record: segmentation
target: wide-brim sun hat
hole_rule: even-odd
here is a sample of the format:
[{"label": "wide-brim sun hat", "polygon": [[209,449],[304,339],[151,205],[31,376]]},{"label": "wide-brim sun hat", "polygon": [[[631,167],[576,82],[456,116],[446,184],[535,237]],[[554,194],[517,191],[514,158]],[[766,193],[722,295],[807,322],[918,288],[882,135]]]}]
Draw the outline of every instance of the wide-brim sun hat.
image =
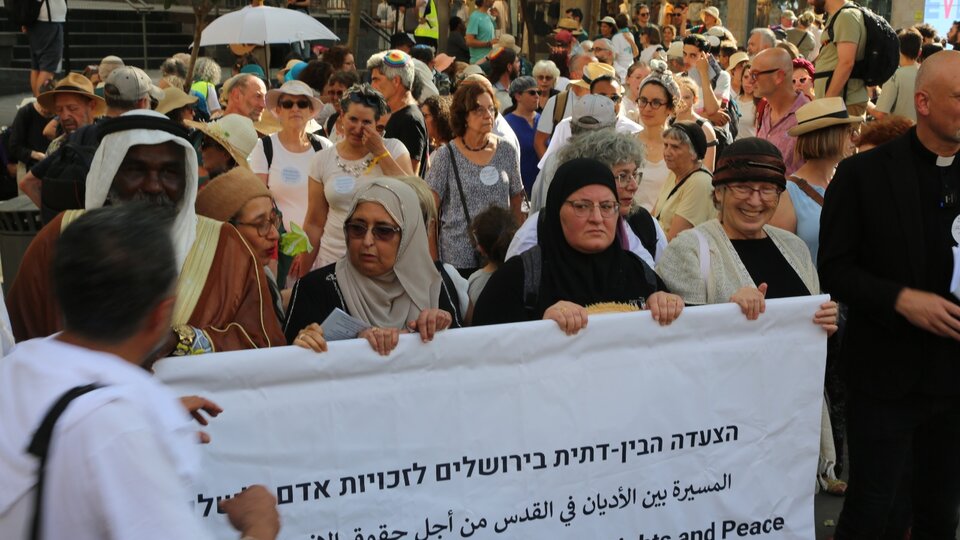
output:
[{"label": "wide-brim sun hat", "polygon": [[797,125],[788,130],[788,135],[795,137],[818,130],[837,125],[847,125],[861,123],[863,118],[849,115],[843,99],[839,97],[821,98],[810,102],[799,108],[796,112]]},{"label": "wide-brim sun hat", "polygon": [[583,69],[582,78],[571,82],[570,84],[589,90],[592,82],[602,77],[611,77],[616,79],[616,72],[614,67],[604,63],[598,62],[589,62]]},{"label": "wide-brim sun hat", "polygon": [[228,114],[217,120],[206,123],[186,120],[187,126],[197,129],[217,142],[231,155],[238,166],[249,168],[248,157],[255,147],[258,139],[257,132],[251,119],[245,116],[237,114]]},{"label": "wide-brim sun hat", "polygon": [[732,73],[736,67],[740,64],[744,62],[749,62],[751,57],[745,52],[739,51],[730,56],[727,72]]},{"label": "wide-brim sun hat", "polygon": [[37,97],[37,101],[45,110],[53,112],[56,108],[56,96],[62,94],[69,94],[76,95],[93,100],[96,104],[93,115],[100,116],[104,114],[106,110],[106,104],[104,99],[94,93],[93,85],[91,81],[82,75],[77,73],[70,73],[65,77],[57,82],[53,90],[50,90],[41,94]]},{"label": "wide-brim sun hat", "polygon": [[164,98],[160,101],[155,110],[160,113],[165,114],[189,105],[195,104],[198,100],[198,96],[186,94],[181,88],[169,87],[164,90]]},{"label": "wide-brim sun hat", "polygon": [[276,109],[279,105],[279,100],[282,95],[297,96],[307,97],[311,102],[315,112],[319,111],[324,106],[320,99],[316,98],[313,89],[304,82],[297,80],[286,81],[280,88],[273,89],[267,92],[266,97],[266,107],[271,110]]}]

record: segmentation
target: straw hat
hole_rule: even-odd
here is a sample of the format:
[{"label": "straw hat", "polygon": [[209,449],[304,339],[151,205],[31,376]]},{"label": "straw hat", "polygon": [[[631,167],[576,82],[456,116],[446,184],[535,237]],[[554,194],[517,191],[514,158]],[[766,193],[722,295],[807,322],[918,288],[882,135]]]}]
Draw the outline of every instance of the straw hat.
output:
[{"label": "straw hat", "polygon": [[215,121],[207,123],[192,121],[187,121],[185,125],[199,130],[205,135],[210,137],[220,144],[233,158],[239,166],[249,167],[247,160],[256,145],[258,139],[257,132],[251,119],[245,116],[237,114],[229,114]]},{"label": "straw hat", "polygon": [[788,131],[789,135],[795,137],[831,126],[853,124],[862,122],[862,117],[850,117],[842,97],[832,97],[830,98],[821,98],[810,102],[799,108],[796,112],[797,125]]},{"label": "straw hat", "polygon": [[94,94],[94,86],[91,81],[82,75],[77,73],[69,73],[68,75],[56,83],[54,89],[40,94],[37,99],[38,103],[45,109],[49,111],[55,111],[56,105],[56,95],[61,94],[67,94],[78,95],[95,101],[94,116],[101,116],[106,110],[106,105],[104,99]]},{"label": "straw hat", "polygon": [[560,29],[567,30],[572,32],[578,30],[578,25],[574,19],[564,17],[566,18],[560,18],[556,26],[556,29]]},{"label": "straw hat", "polygon": [[272,111],[271,109],[265,108],[261,115],[261,119],[254,123],[255,128],[258,133],[265,136],[269,136],[282,130],[283,127],[281,122]]},{"label": "straw hat", "polygon": [[750,61],[749,55],[745,52],[739,51],[730,56],[727,72],[732,73],[735,68],[741,63]]},{"label": "straw hat", "polygon": [[164,90],[164,98],[160,101],[155,110],[160,113],[166,114],[172,111],[188,105],[192,105],[198,101],[198,97],[194,95],[188,95],[179,88],[173,87],[169,87]]},{"label": "straw hat", "polygon": [[700,12],[700,16],[701,20],[705,20],[705,16],[709,15],[715,18],[718,25],[722,25],[722,21],[720,17],[720,13],[718,8],[714,6],[710,6],[705,8]]},{"label": "straw hat", "polygon": [[569,83],[589,90],[591,82],[602,77],[610,77],[617,78],[615,69],[608,64],[597,62],[592,62],[583,67],[582,79]]},{"label": "straw hat", "polygon": [[266,95],[266,107],[271,110],[276,109],[279,104],[279,100],[282,95],[301,96],[308,98],[312,104],[314,112],[318,112],[323,107],[323,103],[319,99],[315,97],[313,89],[304,82],[297,80],[286,81],[280,88],[269,90]]}]

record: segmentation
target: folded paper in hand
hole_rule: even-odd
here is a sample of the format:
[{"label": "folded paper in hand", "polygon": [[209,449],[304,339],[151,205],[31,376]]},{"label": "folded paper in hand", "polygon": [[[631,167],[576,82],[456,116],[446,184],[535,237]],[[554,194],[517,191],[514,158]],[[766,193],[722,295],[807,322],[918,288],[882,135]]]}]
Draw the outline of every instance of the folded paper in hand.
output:
[{"label": "folded paper in hand", "polygon": [[351,316],[339,308],[335,308],[328,316],[321,325],[324,337],[328,341],[336,341],[356,338],[361,331],[371,327],[370,325],[361,320]]}]

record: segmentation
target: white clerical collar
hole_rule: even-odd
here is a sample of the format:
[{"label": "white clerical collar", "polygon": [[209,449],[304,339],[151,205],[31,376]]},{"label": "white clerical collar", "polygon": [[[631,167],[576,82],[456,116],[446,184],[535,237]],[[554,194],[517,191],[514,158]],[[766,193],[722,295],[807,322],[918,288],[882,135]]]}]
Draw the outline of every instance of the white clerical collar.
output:
[{"label": "white clerical collar", "polygon": [[937,167],[949,167],[954,163],[955,156],[937,156],[936,163]]}]

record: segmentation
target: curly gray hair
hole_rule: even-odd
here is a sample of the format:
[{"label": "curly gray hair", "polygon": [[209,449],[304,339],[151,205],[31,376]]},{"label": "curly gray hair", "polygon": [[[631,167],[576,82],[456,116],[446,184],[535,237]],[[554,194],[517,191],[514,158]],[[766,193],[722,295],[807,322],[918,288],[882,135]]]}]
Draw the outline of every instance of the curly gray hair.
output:
[{"label": "curly gray hair", "polygon": [[611,168],[622,163],[635,163],[638,168],[643,167],[645,155],[644,147],[636,136],[611,130],[598,130],[600,131],[585,132],[570,139],[557,156],[558,164],[579,158],[590,158],[600,161]]}]

